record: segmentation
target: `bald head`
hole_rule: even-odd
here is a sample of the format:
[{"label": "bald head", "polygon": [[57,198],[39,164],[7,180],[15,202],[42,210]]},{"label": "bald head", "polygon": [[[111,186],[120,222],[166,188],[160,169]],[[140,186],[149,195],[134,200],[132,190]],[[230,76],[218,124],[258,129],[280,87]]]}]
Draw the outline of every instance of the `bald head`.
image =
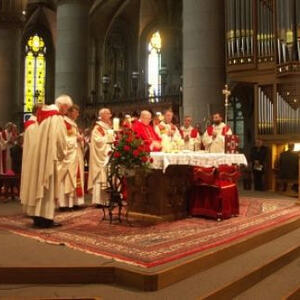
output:
[{"label": "bald head", "polygon": [[110,110],[106,108],[102,108],[104,109],[100,109],[98,114],[100,119],[102,119],[100,120],[106,123],[110,123],[111,121],[111,119],[112,115]]},{"label": "bald head", "polygon": [[140,120],[143,124],[148,125],[149,125],[151,121],[152,115],[149,111],[145,110],[141,112],[140,116]]}]

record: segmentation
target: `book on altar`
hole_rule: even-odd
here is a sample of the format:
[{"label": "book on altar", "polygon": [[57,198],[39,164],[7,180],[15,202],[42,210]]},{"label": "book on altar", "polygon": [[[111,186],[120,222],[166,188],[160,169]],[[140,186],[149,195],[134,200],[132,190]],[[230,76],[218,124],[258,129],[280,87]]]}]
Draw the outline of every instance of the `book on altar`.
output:
[{"label": "book on altar", "polygon": [[238,153],[239,143],[239,137],[236,135],[226,135],[225,138],[225,153],[234,154],[234,153]]}]

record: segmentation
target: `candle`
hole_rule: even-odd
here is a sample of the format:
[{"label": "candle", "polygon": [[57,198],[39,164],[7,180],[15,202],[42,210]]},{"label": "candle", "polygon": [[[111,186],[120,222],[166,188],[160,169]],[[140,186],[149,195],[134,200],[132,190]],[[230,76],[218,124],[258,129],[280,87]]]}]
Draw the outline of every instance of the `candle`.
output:
[{"label": "candle", "polygon": [[118,118],[114,118],[113,121],[113,130],[115,131],[119,131],[120,125],[120,119]]}]

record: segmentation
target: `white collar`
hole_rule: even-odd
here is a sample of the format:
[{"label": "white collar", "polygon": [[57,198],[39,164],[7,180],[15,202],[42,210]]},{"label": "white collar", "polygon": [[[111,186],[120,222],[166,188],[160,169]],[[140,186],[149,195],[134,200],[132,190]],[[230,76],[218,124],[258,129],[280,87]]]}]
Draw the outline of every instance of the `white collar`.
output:
[{"label": "white collar", "polygon": [[64,116],[65,121],[69,123],[71,125],[77,128],[77,124],[71,119],[67,116]]},{"label": "white collar", "polygon": [[53,111],[54,110],[59,111],[59,108],[54,104],[50,104],[52,105],[44,105],[42,108],[43,111]]},{"label": "white collar", "polygon": [[225,124],[226,123],[222,122],[218,125],[213,124],[213,127],[217,128],[221,128],[225,126]]}]

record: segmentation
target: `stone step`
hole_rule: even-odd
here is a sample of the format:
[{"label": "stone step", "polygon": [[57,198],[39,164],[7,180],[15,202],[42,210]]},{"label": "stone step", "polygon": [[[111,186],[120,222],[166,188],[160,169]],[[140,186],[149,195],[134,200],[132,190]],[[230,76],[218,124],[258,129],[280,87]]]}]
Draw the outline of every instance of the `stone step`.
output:
[{"label": "stone step", "polygon": [[299,300],[300,298],[300,283],[297,288],[291,291],[285,298],[287,300]]},{"label": "stone step", "polygon": [[[181,298],[192,291],[194,295],[213,299],[217,296],[229,295],[233,297],[241,293],[295,258],[300,251],[300,223],[298,218],[285,224],[254,236],[220,249],[211,249],[199,258],[197,257],[184,260],[173,266],[167,266],[161,269],[151,270],[142,270],[135,268],[126,269],[117,265],[113,262],[99,262],[96,266],[91,262],[87,264],[74,265],[74,261],[81,261],[71,259],[72,263],[66,264],[67,260],[58,264],[56,259],[51,260],[52,266],[44,265],[42,256],[36,255],[39,260],[31,261],[29,266],[27,259],[23,259],[15,244],[16,253],[10,250],[15,266],[7,266],[4,261],[2,265],[0,260],[0,284],[56,284],[101,283],[121,285],[149,291],[162,290],[176,290],[176,296]],[[52,247],[47,250],[56,254],[66,250],[70,255],[70,250],[63,248]],[[82,256],[82,253],[74,251],[73,255]],[[44,244],[37,244],[37,249],[43,248]],[[19,237],[24,243],[31,240]],[[20,259],[27,262],[20,264]],[[177,283],[174,287],[170,285]],[[61,257],[65,257],[64,253]]]},{"label": "stone step", "polygon": [[298,258],[293,261],[277,271],[267,277],[252,287],[239,295],[234,299],[239,300],[248,300],[252,299],[273,300],[277,300],[290,298],[294,293],[300,286],[300,258]]},{"label": "stone step", "polygon": [[300,257],[300,228],[299,228],[276,239],[244,253],[215,266],[189,279],[198,285],[197,291],[200,298],[203,299],[231,299],[253,286],[262,280],[299,257]]}]

